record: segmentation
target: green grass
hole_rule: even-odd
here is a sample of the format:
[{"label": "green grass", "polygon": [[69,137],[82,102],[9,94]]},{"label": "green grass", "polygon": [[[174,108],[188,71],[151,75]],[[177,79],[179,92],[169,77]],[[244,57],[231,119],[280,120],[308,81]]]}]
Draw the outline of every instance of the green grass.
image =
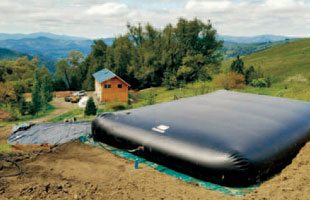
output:
[{"label": "green grass", "polygon": [[58,116],[47,121],[52,123],[59,122],[64,122],[65,119],[71,120],[73,117],[77,117],[75,118],[80,121],[85,120],[90,120],[94,117],[92,116],[84,116],[84,110],[79,108],[75,109],[74,109],[68,112]]},{"label": "green grass", "polygon": [[7,122],[0,122],[0,126],[4,126],[9,125],[21,123],[23,122],[32,120],[37,119],[43,117],[47,115],[53,111],[55,110],[54,106],[53,106],[49,104],[48,103],[46,111],[43,112],[43,111],[40,112],[35,115],[27,115],[23,116],[19,119],[15,121]]},{"label": "green grass", "polygon": [[234,90],[241,92],[250,93],[262,95],[266,95],[280,97],[288,98],[297,100],[310,101],[310,86],[309,82],[307,83],[303,83],[293,82],[295,83],[290,83],[284,86],[283,85],[279,85],[268,88],[257,88],[251,87],[249,86],[243,89]]},{"label": "green grass", "polygon": [[214,89],[212,83],[208,82],[195,82],[197,83],[192,83],[188,84],[183,88],[179,88],[171,90],[166,89],[168,88],[163,87],[159,87],[146,89],[142,90],[137,93],[133,93],[132,96],[137,100],[132,105],[133,108],[141,107],[143,106],[165,102],[187,97],[195,96],[203,94],[210,92],[215,90]]},{"label": "green grass", "polygon": [[0,153],[8,153],[12,151],[12,149],[10,145],[6,143],[0,143]]}]

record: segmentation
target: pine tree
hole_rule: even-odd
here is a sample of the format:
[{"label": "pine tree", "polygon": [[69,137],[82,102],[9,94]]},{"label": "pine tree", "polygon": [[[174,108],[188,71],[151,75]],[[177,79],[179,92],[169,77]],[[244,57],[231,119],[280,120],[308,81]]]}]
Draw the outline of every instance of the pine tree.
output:
[{"label": "pine tree", "polygon": [[237,56],[237,59],[232,62],[231,67],[231,72],[235,72],[239,74],[244,74],[244,63],[242,59],[241,60],[239,56]]},{"label": "pine tree", "polygon": [[33,114],[33,115],[40,111],[40,110],[42,106],[41,91],[40,93],[41,88],[41,84],[39,78],[39,74],[38,70],[35,70],[34,75],[33,85],[32,90],[32,95],[31,110],[31,114]]},{"label": "pine tree", "polygon": [[[46,67],[43,66],[40,70],[39,72],[40,76],[41,84],[41,91],[42,95],[44,95],[45,101],[44,101],[46,104],[51,101],[52,101],[53,97],[53,80],[52,76]],[[43,99],[43,96],[42,97]]]},{"label": "pine tree", "polygon": [[88,116],[91,115],[96,115],[97,111],[97,109],[92,97],[90,97],[87,102],[86,107],[84,113],[84,114]]},{"label": "pine tree", "polygon": [[51,88],[51,83],[49,82],[48,77],[44,76],[46,77],[43,77],[41,85],[41,92],[40,90],[41,100],[42,105],[44,112],[47,108],[47,104],[52,100],[53,96]]}]

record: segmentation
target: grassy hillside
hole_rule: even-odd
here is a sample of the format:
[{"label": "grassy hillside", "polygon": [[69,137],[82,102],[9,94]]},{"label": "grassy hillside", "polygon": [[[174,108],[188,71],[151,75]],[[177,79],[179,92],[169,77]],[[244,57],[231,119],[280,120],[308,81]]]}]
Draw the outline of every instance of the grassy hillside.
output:
[{"label": "grassy hillside", "polygon": [[275,46],[291,43],[292,42],[297,40],[295,39],[286,39],[288,40],[272,42],[252,43],[242,43],[224,42],[223,53],[224,51],[224,58],[225,60],[228,59],[235,57],[239,55],[240,56],[250,55],[250,54],[262,51]]},{"label": "grassy hillside", "polygon": [[[301,100],[310,101],[310,39],[302,39],[290,43],[277,46],[268,49],[261,52],[242,57],[246,68],[252,66],[256,67],[261,67],[264,72],[266,76],[270,76],[273,84],[272,88],[258,88],[248,87],[239,91],[261,94],[291,98]],[[233,59],[231,59],[223,62],[223,71],[227,71],[231,64]]]},{"label": "grassy hillside", "polygon": [[[301,75],[305,77],[310,75],[310,39],[302,39],[287,44],[276,46],[266,50],[246,56],[242,57],[246,67],[250,67],[252,64],[255,68],[260,66],[266,74],[266,75],[270,75],[274,83],[280,83],[292,76]],[[228,68],[232,62],[233,59],[223,62],[223,69]]]}]

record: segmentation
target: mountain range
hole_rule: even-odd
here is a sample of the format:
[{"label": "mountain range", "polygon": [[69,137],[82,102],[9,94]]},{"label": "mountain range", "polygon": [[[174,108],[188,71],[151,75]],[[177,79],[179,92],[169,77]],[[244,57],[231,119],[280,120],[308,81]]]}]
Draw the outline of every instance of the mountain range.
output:
[{"label": "mountain range", "polygon": [[73,36],[63,35],[59,35],[51,33],[45,32],[38,32],[36,33],[26,34],[22,34],[18,33],[16,34],[0,33],[0,40],[6,40],[10,39],[17,40],[21,39],[30,38],[46,37],[57,40],[71,40],[75,41],[86,40],[90,40],[87,38]]},{"label": "mountain range", "polygon": [[36,38],[29,38],[17,39],[19,40],[14,39],[0,40],[0,47],[5,48],[12,49],[17,51],[24,52],[31,55],[41,55],[55,61],[68,57],[68,55],[71,50],[75,50],[80,52],[84,55],[89,55],[91,48],[92,40],[75,40],[53,39],[40,36]]}]

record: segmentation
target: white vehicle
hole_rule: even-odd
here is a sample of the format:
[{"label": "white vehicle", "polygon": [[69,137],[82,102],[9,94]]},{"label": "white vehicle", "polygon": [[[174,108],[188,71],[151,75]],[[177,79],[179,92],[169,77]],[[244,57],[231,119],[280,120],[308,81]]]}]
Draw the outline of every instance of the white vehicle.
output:
[{"label": "white vehicle", "polygon": [[86,94],[84,90],[80,90],[82,91],[78,91],[73,94],[73,96],[85,96]]},{"label": "white vehicle", "polygon": [[80,108],[85,108],[88,100],[90,98],[86,96],[84,97],[82,97],[78,104]]}]

